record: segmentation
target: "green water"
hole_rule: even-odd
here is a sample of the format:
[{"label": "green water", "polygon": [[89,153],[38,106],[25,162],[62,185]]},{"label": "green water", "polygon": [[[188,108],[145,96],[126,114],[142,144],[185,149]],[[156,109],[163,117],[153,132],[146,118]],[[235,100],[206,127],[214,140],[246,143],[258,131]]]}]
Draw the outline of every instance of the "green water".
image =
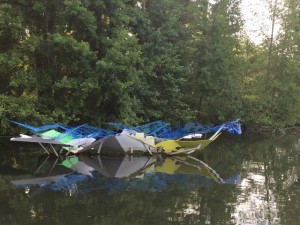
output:
[{"label": "green water", "polygon": [[0,224],[39,224],[48,225],[61,224],[66,225],[83,224],[87,225],[92,224],[126,224],[130,225],[139,224],[221,224],[257,224],[262,225],[269,224],[296,225],[300,224],[300,136],[271,136],[253,135],[231,136],[222,135],[201,153],[196,153],[189,157],[164,158],[160,157],[132,157],[114,159],[103,157],[93,157],[85,156],[64,158],[46,157],[37,145],[11,143],[4,138],[0,142]]}]

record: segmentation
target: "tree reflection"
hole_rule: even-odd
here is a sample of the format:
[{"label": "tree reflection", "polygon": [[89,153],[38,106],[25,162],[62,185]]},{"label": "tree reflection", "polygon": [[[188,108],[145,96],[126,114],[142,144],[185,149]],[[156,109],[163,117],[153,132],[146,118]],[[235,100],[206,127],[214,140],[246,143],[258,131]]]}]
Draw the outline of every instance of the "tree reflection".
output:
[{"label": "tree reflection", "polygon": [[242,162],[242,182],[238,187],[237,200],[234,204],[233,218],[235,223],[240,224],[254,224],[258,223],[267,224],[298,224],[299,220],[291,219],[295,222],[283,223],[282,222],[283,217],[287,216],[295,219],[294,215],[289,215],[292,210],[287,208],[286,202],[282,202],[290,193],[286,192],[284,186],[294,185],[294,183],[298,178],[295,168],[299,168],[297,157],[294,157],[297,151],[295,143],[295,138],[291,137],[280,138],[276,137],[272,137],[270,138],[258,138],[255,142],[248,146],[248,157]]}]

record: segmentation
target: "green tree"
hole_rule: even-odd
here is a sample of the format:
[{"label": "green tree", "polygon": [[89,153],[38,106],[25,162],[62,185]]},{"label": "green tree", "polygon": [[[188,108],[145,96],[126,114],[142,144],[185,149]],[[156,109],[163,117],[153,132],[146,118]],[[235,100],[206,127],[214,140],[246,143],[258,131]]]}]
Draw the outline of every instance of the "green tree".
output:
[{"label": "green tree", "polygon": [[0,83],[0,116],[1,134],[6,133],[9,126],[7,119],[20,118],[26,119],[24,118],[46,119],[40,115],[35,105],[36,99],[32,87],[35,81],[28,66],[28,57],[25,53],[34,47],[34,43],[29,43],[28,40],[29,35],[27,27],[24,24],[26,20],[22,6],[17,1],[13,4],[9,1],[3,1],[0,5]]},{"label": "green tree", "polygon": [[[136,39],[131,33],[127,25],[130,19],[130,10],[133,6],[131,1],[66,1],[51,0],[26,2],[19,0],[1,4],[1,16],[0,21],[1,31],[0,35],[1,46],[6,46],[0,50],[1,76],[3,98],[2,102],[4,111],[1,117],[4,121],[8,118],[15,118],[19,120],[43,122],[55,121],[65,123],[84,121],[95,122],[112,119],[128,120],[131,116],[134,121],[133,112],[137,101],[131,95],[134,83],[138,76],[136,70],[140,52]],[[16,106],[6,107],[16,102],[21,97],[26,100],[20,100],[29,110],[21,109],[14,113]]]},{"label": "green tree", "polygon": [[136,9],[135,5],[136,1],[129,0],[125,1],[116,0],[112,1],[98,1],[90,7],[97,19],[96,41],[91,41],[91,45],[97,53],[97,59],[95,67],[95,73],[93,76],[94,80],[97,84],[98,88],[93,90],[86,99],[85,105],[85,109],[83,113],[84,117],[87,121],[105,122],[113,120],[131,124],[135,121],[141,122],[137,114],[141,108],[135,91],[136,83],[142,74],[140,70],[141,58],[140,60],[141,49],[137,39],[129,24],[134,22],[136,19],[134,15]]},{"label": "green tree", "polygon": [[194,1],[194,8],[200,10],[198,17],[193,29],[194,35],[193,45],[194,51],[192,61],[193,71],[188,80],[186,88],[186,98],[194,111],[198,121],[212,122],[216,123],[236,117],[238,114],[237,109],[239,109],[239,94],[238,90],[240,83],[240,78],[243,62],[240,56],[239,34],[241,23],[239,5],[239,1],[233,0],[224,0],[211,4],[207,1]]},{"label": "green tree", "polygon": [[300,32],[300,19],[299,17],[300,9],[298,1],[290,0],[285,0],[285,12],[281,15],[282,21],[282,32],[279,36],[278,42],[273,51],[272,58],[273,56],[273,63],[270,67],[271,73],[270,80],[271,78],[271,84],[267,91],[269,98],[269,103],[273,112],[273,116],[272,120],[280,126],[288,125],[293,125],[300,120],[299,114],[300,106]]},{"label": "green tree", "polygon": [[179,1],[162,0],[158,1],[143,1],[140,6],[140,10],[136,24],[132,24],[142,47],[142,68],[143,74],[140,78],[137,88],[137,92],[138,98],[144,110],[139,114],[145,121],[161,119],[176,123],[183,121],[191,115],[188,110],[188,106],[183,100],[183,93],[182,88],[186,80],[186,76],[190,72],[189,65],[185,64],[185,57],[182,53],[190,38],[188,30],[185,24],[184,16],[187,14],[185,1]]}]

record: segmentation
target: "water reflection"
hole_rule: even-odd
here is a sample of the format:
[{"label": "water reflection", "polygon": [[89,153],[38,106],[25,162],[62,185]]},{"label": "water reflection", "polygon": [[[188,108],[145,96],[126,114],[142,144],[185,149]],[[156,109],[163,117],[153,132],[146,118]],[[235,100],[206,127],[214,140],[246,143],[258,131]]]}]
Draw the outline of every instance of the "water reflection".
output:
[{"label": "water reflection", "polygon": [[[86,193],[108,188],[112,193],[123,190],[136,189],[149,192],[166,190],[169,185],[179,183],[183,188],[190,189],[203,185],[210,185],[214,183],[224,183],[223,179],[206,163],[196,158],[190,156],[180,157],[178,156],[165,158],[159,155],[150,157],[144,156],[135,157],[131,156],[126,156],[119,158],[115,158],[99,156],[89,157],[91,156],[74,156],[55,158],[46,157],[40,164],[37,169],[33,174],[32,178],[13,180],[11,182],[16,188],[24,188],[26,194],[32,196],[45,190],[62,191],[71,195],[79,193]],[[106,178],[115,178],[113,179],[104,179]]]},{"label": "water reflection", "polygon": [[264,164],[252,162],[253,163],[247,163],[242,167],[246,167],[253,172],[249,172],[245,174],[245,176],[238,187],[241,191],[241,193],[237,195],[237,201],[235,204],[235,209],[232,216],[237,224],[246,224],[253,225],[253,218],[258,218],[258,223],[266,224],[280,224],[279,217],[279,208],[277,204],[278,200],[276,194],[273,190],[272,186],[274,186],[277,184],[273,178],[269,178],[265,175],[265,171]]},{"label": "water reflection", "polygon": [[[115,178],[131,177],[142,172],[145,169],[153,164],[154,164],[160,160],[159,156],[148,157],[144,156],[136,157],[127,156],[120,158],[112,158],[96,156],[97,157],[87,157],[79,156],[79,160],[85,165],[107,177],[117,177]],[[81,173],[81,171],[76,169],[77,172]]]},{"label": "water reflection", "polygon": [[[241,182],[236,187],[237,192],[236,196],[236,200],[232,206],[233,208],[231,215],[232,221],[236,224],[275,224],[299,224],[300,220],[299,214],[296,213],[298,206],[291,208],[288,205],[291,200],[288,196],[300,191],[298,183],[299,177],[299,149],[299,143],[292,137],[274,137],[262,139],[258,142],[252,142],[252,147],[246,146],[251,152],[245,151],[248,160],[242,160],[241,167],[242,175]],[[300,199],[294,195],[293,198],[297,203]]]},{"label": "water reflection", "polygon": [[[227,224],[296,225],[300,224],[300,181],[300,152],[299,137],[283,137],[241,136],[239,140],[223,137],[201,154],[195,154],[191,157],[162,158],[158,157],[143,158],[135,157],[129,157],[114,159],[106,157],[71,157],[58,159],[42,157],[38,154],[24,154],[20,152],[0,149],[0,224],[127,224]],[[16,185],[11,183],[23,181],[27,182]]]}]

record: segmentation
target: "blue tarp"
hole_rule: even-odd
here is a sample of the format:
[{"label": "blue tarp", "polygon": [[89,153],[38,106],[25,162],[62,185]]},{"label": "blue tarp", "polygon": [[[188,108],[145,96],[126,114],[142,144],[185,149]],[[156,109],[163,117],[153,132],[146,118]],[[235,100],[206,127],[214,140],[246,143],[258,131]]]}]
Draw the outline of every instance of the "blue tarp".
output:
[{"label": "blue tarp", "polygon": [[27,124],[14,121],[9,121],[15,124],[23,127],[36,134],[37,134],[53,129],[62,130],[63,132],[68,130],[71,129],[73,128],[69,126],[66,126],[58,124],[54,124],[46,125],[38,127],[35,127]]},{"label": "blue tarp", "polygon": [[58,140],[60,140],[66,137],[70,137],[71,139],[82,138],[86,138],[91,137],[100,139],[111,135],[115,135],[116,133],[117,132],[110,131],[105,129],[93,127],[87,124],[84,124],[77,126],[74,127],[57,124],[44,125],[44,126],[39,127],[35,127],[30,125],[17,122],[13,121],[10,121],[13,123],[23,127],[27,129],[31,132],[35,134],[35,135],[42,136],[43,133],[52,129],[56,130],[62,133],[53,139]]},{"label": "blue tarp", "polygon": [[[113,122],[107,123],[120,130],[124,130],[124,129],[145,133],[145,135],[154,136],[155,138],[170,139],[178,139],[190,134],[200,134],[213,133],[219,130],[227,131],[234,134],[242,134],[241,127],[238,120],[236,120],[217,125],[205,125],[198,123],[193,123],[191,122],[181,126],[172,127],[171,125],[163,121],[157,121],[150,123],[133,127],[128,126],[118,123]],[[20,122],[10,121],[25,128],[39,136],[44,132],[51,129],[55,129],[60,130],[62,134],[57,137],[56,140],[59,140],[67,136],[71,138],[80,138],[91,137],[100,139],[109,136],[118,134],[112,131],[100,128],[93,127],[87,124],[80,125],[75,127],[73,127],[57,124],[46,125],[39,127],[34,127],[30,125],[19,123]]]},{"label": "blue tarp", "polygon": [[153,136],[157,138],[172,139],[177,139],[185,136],[189,134],[199,134],[214,133],[220,129],[235,134],[242,134],[241,126],[238,120],[228,122],[218,125],[205,125],[198,123],[188,123],[182,126],[173,127],[169,124],[162,121],[157,121],[150,123],[134,127],[123,125],[119,123],[110,122],[109,124],[115,127],[115,128],[123,130],[124,129],[132,130],[138,132],[142,132],[148,135]]}]

